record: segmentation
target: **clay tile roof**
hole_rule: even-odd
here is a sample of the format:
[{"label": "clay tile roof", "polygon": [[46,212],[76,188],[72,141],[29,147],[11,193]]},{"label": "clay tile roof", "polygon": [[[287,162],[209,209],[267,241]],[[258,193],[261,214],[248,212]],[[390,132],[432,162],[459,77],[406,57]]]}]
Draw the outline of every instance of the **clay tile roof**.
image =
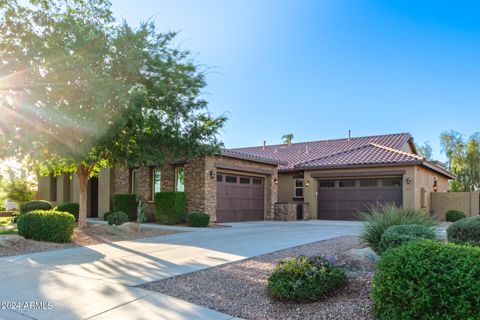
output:
[{"label": "clay tile roof", "polygon": [[327,156],[305,162],[296,166],[296,168],[302,169],[324,167],[331,167],[353,165],[379,165],[396,164],[419,163],[423,162],[425,159],[418,155],[374,143],[370,143],[363,146]]},{"label": "clay tile roof", "polygon": [[[330,140],[325,140],[287,144],[262,146],[242,148],[228,149],[230,151],[237,152],[242,154],[265,159],[275,159],[284,163],[279,166],[279,170],[287,170],[294,169],[303,164],[308,162],[362,148],[367,147],[366,153],[379,149],[388,148],[400,151],[412,138],[411,134],[405,133],[395,134],[350,138]],[[398,159],[407,159],[407,156],[401,156],[397,153],[391,151],[388,153],[395,153]],[[372,148],[374,144],[382,147]]]}]

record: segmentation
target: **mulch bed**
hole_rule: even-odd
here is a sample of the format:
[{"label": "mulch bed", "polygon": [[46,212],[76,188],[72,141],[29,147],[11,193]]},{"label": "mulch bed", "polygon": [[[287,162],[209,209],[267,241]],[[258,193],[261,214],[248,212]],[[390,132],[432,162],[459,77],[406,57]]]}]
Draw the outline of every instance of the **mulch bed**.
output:
[{"label": "mulch bed", "polygon": [[9,256],[26,254],[30,253],[69,248],[127,240],[132,240],[178,233],[182,233],[184,231],[167,230],[156,228],[143,228],[138,232],[129,233],[119,230],[107,225],[88,224],[87,228],[81,229],[75,229],[72,242],[70,243],[58,243],[37,241],[25,239],[15,242],[15,246],[0,246],[0,256]]},{"label": "mulch bed", "polygon": [[339,263],[347,265],[355,265],[349,263],[347,252],[351,249],[365,247],[359,243],[358,237],[349,236],[327,240],[279,251],[264,255],[163,280],[142,285],[143,288],[163,293],[180,299],[234,316],[246,319],[346,319],[375,319],[370,315],[371,303],[369,296],[373,271],[350,270],[348,285],[334,294],[318,301],[305,303],[289,303],[281,302],[271,299],[266,292],[267,278],[279,259],[292,256],[321,254],[335,257]]}]

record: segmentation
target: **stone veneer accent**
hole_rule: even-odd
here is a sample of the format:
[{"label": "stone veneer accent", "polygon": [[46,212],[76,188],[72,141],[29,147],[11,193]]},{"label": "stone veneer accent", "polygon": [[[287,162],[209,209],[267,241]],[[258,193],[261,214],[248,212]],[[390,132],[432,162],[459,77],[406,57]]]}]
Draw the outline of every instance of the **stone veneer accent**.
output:
[{"label": "stone veneer accent", "polygon": [[281,221],[293,221],[297,220],[297,204],[303,204],[303,220],[311,220],[310,213],[310,208],[309,203],[274,203],[274,220]]},{"label": "stone veneer accent", "polygon": [[[249,167],[270,170],[274,173],[271,175],[262,175],[265,179],[265,220],[273,220],[274,204],[277,200],[277,185],[273,182],[278,176],[277,166],[250,161],[218,156],[202,156],[197,158],[188,160],[185,164],[166,165],[161,168],[161,191],[174,191],[175,187],[175,168],[183,165],[185,172],[185,190],[187,197],[187,213],[196,212],[205,212],[209,214],[212,222],[216,222],[216,179],[217,169],[214,163],[223,163],[245,167]],[[155,210],[153,201],[152,188],[153,169],[158,167],[150,166],[137,168],[140,172],[139,179],[139,198],[150,203],[146,211],[150,220],[154,219]],[[112,194],[127,193],[131,192],[131,169],[123,167],[118,167],[114,169],[113,180],[113,190]],[[243,171],[235,173],[242,174],[249,174]],[[209,173],[213,172],[213,178]]]}]

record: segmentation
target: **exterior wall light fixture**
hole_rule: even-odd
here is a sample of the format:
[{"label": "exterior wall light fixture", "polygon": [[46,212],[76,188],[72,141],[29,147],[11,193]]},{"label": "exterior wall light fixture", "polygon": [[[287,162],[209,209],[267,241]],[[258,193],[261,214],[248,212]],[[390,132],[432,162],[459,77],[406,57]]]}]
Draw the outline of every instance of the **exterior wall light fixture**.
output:
[{"label": "exterior wall light fixture", "polygon": [[411,184],[412,181],[410,177],[407,177],[406,179],[406,183],[409,184]]},{"label": "exterior wall light fixture", "polygon": [[310,182],[308,179],[305,184],[306,187],[309,187],[310,186]]},{"label": "exterior wall light fixture", "polygon": [[209,173],[210,178],[213,179],[214,179],[215,175],[213,170],[210,170]]},{"label": "exterior wall light fixture", "polygon": [[437,178],[435,177],[434,176],[434,181],[433,186],[434,192],[437,192],[438,182]]},{"label": "exterior wall light fixture", "polygon": [[275,177],[273,181],[275,185],[278,185],[278,179]]}]

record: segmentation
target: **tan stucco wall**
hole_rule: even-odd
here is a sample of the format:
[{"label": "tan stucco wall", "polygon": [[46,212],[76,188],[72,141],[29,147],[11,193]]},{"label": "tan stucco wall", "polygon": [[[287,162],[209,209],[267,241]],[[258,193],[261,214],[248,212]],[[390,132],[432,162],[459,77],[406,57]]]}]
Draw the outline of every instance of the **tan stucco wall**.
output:
[{"label": "tan stucco wall", "polygon": [[449,210],[459,210],[464,212],[467,216],[478,215],[480,212],[480,192],[437,192],[431,194],[431,207],[436,211],[437,215],[440,220],[445,220],[446,212]]},{"label": "tan stucco wall", "polygon": [[41,176],[39,177],[38,178],[38,188],[36,196],[36,199],[41,200],[50,200],[50,181],[51,183],[50,177],[45,176]]},{"label": "tan stucco wall", "polygon": [[278,202],[289,203],[302,202],[302,200],[297,198],[296,200],[294,197],[294,179],[304,177],[297,173],[287,172],[289,173],[278,173]]},{"label": "tan stucco wall", "polygon": [[[430,212],[431,208],[431,195],[434,191],[434,179],[437,178],[437,192],[448,192],[448,178],[420,166],[416,166],[415,171],[415,177],[413,185],[415,189],[415,199],[414,208],[427,210],[425,211]],[[422,187],[426,191],[424,194],[424,206],[422,206]]]}]

